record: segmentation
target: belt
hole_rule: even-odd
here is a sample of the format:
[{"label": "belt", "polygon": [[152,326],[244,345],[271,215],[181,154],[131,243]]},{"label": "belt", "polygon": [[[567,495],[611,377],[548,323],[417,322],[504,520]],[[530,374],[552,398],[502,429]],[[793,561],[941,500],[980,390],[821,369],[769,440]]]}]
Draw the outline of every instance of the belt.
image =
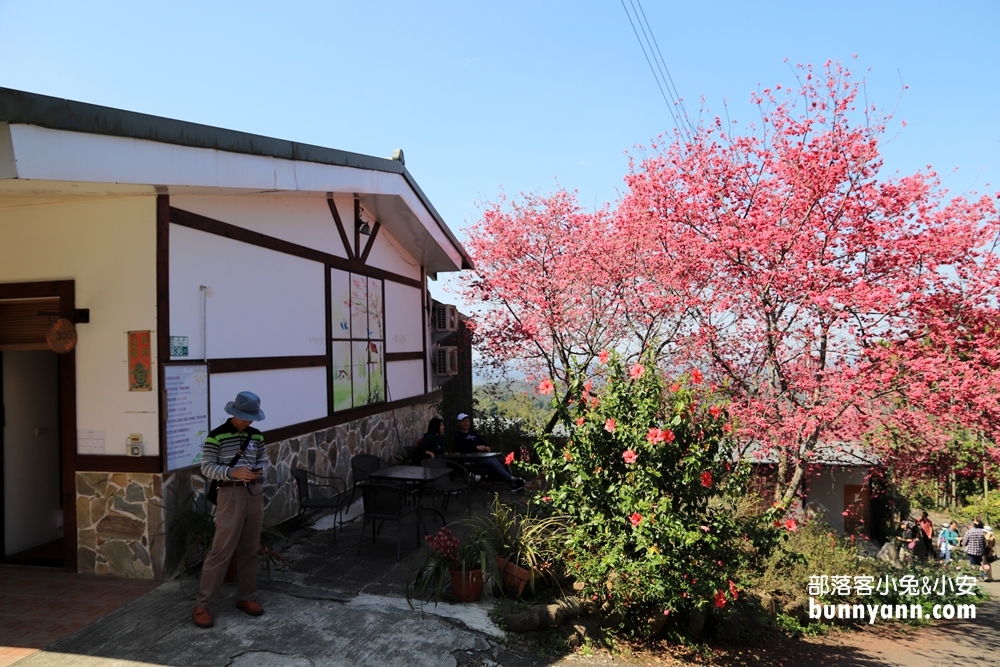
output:
[{"label": "belt", "polygon": [[254,481],[249,483],[240,481],[220,481],[218,484],[219,487],[223,487],[250,486],[256,485],[260,483],[258,479]]}]

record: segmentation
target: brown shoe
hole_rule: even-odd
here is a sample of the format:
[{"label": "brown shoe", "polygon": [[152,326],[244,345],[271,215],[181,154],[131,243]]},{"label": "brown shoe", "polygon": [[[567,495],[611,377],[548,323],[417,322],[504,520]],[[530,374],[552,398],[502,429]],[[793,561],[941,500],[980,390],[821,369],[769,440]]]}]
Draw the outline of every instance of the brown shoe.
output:
[{"label": "brown shoe", "polygon": [[252,616],[259,616],[264,613],[264,609],[259,603],[254,600],[241,600],[236,602],[236,607],[239,609]]},{"label": "brown shoe", "polygon": [[211,628],[214,624],[213,617],[208,609],[204,608],[195,607],[192,612],[192,617],[195,624],[202,628]]}]

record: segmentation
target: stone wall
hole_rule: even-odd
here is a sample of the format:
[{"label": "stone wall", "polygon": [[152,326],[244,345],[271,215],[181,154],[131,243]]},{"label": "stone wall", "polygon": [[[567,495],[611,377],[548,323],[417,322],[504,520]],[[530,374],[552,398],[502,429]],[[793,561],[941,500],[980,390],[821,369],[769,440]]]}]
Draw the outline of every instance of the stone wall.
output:
[{"label": "stone wall", "polygon": [[[265,524],[275,526],[299,514],[298,496],[291,470],[301,465],[319,475],[341,477],[353,486],[350,463],[351,457],[360,453],[369,453],[393,462],[405,447],[415,444],[423,434],[430,418],[438,414],[435,405],[419,404],[364,418],[302,436],[267,444],[268,466],[264,486],[265,508]],[[176,517],[193,507],[205,507],[203,495],[205,483],[196,467],[164,475],[162,506],[166,507],[167,525],[171,527]],[[180,542],[171,539],[171,546],[161,552],[160,571],[170,576],[185,565],[176,545]],[[157,544],[163,544],[166,531],[160,529]]]},{"label": "stone wall", "polygon": [[76,472],[77,499],[76,503],[78,571],[132,578],[163,578],[164,541],[156,537],[163,527],[162,478],[160,474],[142,473]]}]

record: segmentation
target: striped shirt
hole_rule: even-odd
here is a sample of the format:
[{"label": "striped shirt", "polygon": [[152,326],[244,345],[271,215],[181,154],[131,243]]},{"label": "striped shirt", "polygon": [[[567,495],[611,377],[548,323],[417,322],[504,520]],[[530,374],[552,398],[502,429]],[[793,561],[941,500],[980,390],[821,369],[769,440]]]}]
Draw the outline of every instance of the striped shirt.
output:
[{"label": "striped shirt", "polygon": [[982,528],[973,527],[968,530],[962,539],[962,543],[968,555],[980,556],[984,554],[986,545],[985,532]]},{"label": "striped shirt", "polygon": [[241,448],[244,453],[233,467],[267,467],[267,459],[263,436],[259,430],[248,426],[245,432],[238,431],[229,419],[224,424],[211,431],[204,444],[201,465],[202,475],[207,478],[223,481],[232,480],[229,463]]}]

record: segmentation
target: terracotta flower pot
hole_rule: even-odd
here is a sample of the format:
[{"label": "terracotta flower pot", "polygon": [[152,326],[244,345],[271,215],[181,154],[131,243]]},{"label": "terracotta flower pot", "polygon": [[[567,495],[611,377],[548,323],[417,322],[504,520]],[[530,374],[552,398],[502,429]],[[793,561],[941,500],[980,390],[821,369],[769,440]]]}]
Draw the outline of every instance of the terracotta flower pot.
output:
[{"label": "terracotta flower pot", "polygon": [[521,596],[527,584],[532,579],[532,574],[531,570],[520,566],[515,563],[505,560],[501,573],[502,577],[504,590],[507,594]]},{"label": "terracotta flower pot", "polygon": [[484,583],[481,569],[469,570],[465,570],[455,569],[450,571],[452,587],[459,602],[474,602],[479,600],[482,594]]}]

